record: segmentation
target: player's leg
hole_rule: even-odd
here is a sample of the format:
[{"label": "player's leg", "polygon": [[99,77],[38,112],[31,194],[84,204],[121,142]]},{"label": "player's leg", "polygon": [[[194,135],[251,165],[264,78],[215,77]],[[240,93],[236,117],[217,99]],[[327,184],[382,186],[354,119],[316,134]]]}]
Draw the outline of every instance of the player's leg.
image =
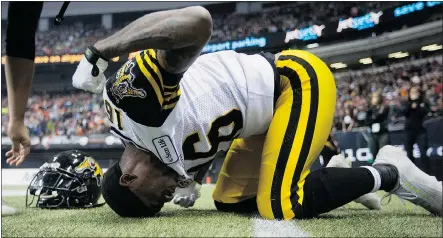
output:
[{"label": "player's leg", "polygon": [[[360,197],[353,201],[359,203],[368,208],[377,210],[381,209],[381,199],[374,193],[369,193]],[[339,154],[340,155],[334,155],[331,160],[329,164],[325,167],[346,168],[351,168],[351,164],[347,161],[345,159],[343,155]]]},{"label": "player's leg", "polygon": [[306,178],[304,186],[304,198],[303,203],[295,207],[294,212],[296,218],[305,218],[314,217],[318,215],[332,210],[346,204],[351,201],[365,194],[381,190],[394,194],[417,205],[422,207],[427,210],[436,215],[442,215],[442,182],[437,180],[434,176],[430,176],[423,172],[417,167],[412,162],[401,149],[391,146],[386,146],[380,149],[373,166],[366,166],[358,168],[324,168],[310,173]]},{"label": "player's leg", "polygon": [[331,130],[335,108],[336,96],[336,89],[333,76],[326,64],[315,56],[305,51],[290,50],[282,52],[276,65],[280,75],[280,85],[281,93],[277,100],[275,113],[267,134],[262,156],[262,161],[257,201],[260,214],[264,217],[270,219],[291,219],[295,217],[298,209],[305,201],[304,185],[306,176],[310,173],[311,166],[325,145]]},{"label": "player's leg", "polygon": [[246,139],[236,139],[232,144],[227,154],[219,174],[213,196],[214,202],[217,210],[231,212],[246,212],[257,211],[256,197],[258,186],[261,156],[265,135],[260,135],[258,136],[253,136]]}]

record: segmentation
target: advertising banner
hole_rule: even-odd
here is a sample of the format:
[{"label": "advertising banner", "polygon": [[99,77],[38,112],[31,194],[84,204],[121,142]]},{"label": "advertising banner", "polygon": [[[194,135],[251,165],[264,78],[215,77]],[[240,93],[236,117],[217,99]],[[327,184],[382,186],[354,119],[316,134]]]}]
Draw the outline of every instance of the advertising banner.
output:
[{"label": "advertising banner", "polygon": [[300,40],[302,41],[313,40],[317,39],[323,35],[323,30],[325,29],[325,25],[314,25],[309,27],[300,29],[294,29],[296,30],[286,32],[285,40],[285,44],[293,40]]},{"label": "advertising banner", "polygon": [[394,17],[399,17],[407,15],[409,15],[415,12],[419,12],[423,11],[427,9],[433,8],[439,5],[443,2],[439,1],[433,1],[423,2],[419,1],[421,2],[411,2],[401,6],[394,9],[393,14]]},{"label": "advertising banner", "polygon": [[232,40],[214,43],[209,43],[203,48],[202,53],[210,53],[218,51],[227,50],[234,50],[239,51],[247,49],[263,49],[283,46],[284,44],[286,33],[282,32],[273,33],[261,36],[253,37],[247,37],[242,39]]},{"label": "advertising banner", "polygon": [[[345,158],[352,161],[353,166],[357,167],[367,165],[369,165],[371,160],[375,159],[369,150],[368,141],[370,136],[368,132],[339,132],[333,135],[338,142],[342,153]],[[428,148],[426,152],[431,161],[431,166],[434,173],[439,180],[442,180],[443,176],[443,119],[441,118],[424,123],[427,132]],[[402,147],[405,139],[404,131],[402,129],[398,131],[393,131],[389,132],[391,143],[391,145]],[[413,153],[417,166],[422,167],[422,164],[420,159],[420,152],[417,144],[415,144]],[[320,155],[320,159],[315,164],[314,168],[318,168],[322,166],[321,163],[322,159]]]},{"label": "advertising banner", "polygon": [[418,24],[424,23],[429,13],[441,11],[442,6],[440,1],[429,1],[427,2],[411,2],[397,7],[386,9],[382,11],[373,11],[361,16],[351,17],[344,19],[339,19],[338,22],[328,22],[321,26],[315,25],[306,28],[293,30],[286,33],[285,43],[298,40],[301,41],[305,41],[331,38],[346,34],[351,34],[378,26],[388,29],[391,23],[395,21],[401,21]]}]

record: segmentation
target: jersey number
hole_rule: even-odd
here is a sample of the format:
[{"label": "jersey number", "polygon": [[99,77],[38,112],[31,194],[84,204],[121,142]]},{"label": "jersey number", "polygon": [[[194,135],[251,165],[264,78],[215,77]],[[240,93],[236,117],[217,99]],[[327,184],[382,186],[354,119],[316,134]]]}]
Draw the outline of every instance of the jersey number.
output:
[{"label": "jersey number", "polygon": [[116,108],[113,108],[110,103],[106,100],[105,101],[105,107],[107,114],[108,118],[110,121],[110,122],[114,124],[114,113],[115,111],[117,122],[118,128],[119,130],[123,130],[121,114],[121,111]]},{"label": "jersey number", "polygon": [[[200,141],[201,141],[200,136],[197,132],[190,135],[186,138],[183,144],[183,150],[184,156],[186,160],[193,160],[197,159],[210,157],[216,154],[218,150],[218,147],[221,142],[231,141],[235,138],[238,131],[242,128],[243,124],[243,120],[241,112],[237,109],[234,109],[226,114],[214,120],[207,135],[206,135],[211,147],[209,151],[205,152],[196,152],[194,145]],[[232,132],[228,135],[220,135],[220,129],[227,126],[233,127]]]}]

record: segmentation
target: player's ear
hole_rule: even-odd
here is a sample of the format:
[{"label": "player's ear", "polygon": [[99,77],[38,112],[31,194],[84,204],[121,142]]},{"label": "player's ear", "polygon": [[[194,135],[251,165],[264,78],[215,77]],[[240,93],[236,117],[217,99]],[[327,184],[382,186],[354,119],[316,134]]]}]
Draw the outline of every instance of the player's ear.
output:
[{"label": "player's ear", "polygon": [[129,187],[132,182],[137,179],[137,176],[136,175],[128,174],[123,174],[120,178],[119,183],[120,185],[125,187]]}]

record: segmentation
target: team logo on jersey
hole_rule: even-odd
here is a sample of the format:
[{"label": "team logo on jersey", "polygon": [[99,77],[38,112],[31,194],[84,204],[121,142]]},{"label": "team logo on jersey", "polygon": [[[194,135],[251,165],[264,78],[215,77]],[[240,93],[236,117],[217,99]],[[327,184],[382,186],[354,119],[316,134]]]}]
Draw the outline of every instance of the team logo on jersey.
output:
[{"label": "team logo on jersey", "polygon": [[84,161],[81,163],[74,169],[76,173],[83,173],[83,172],[88,170],[92,172],[92,177],[97,179],[97,184],[100,185],[101,178],[103,177],[103,172],[100,166],[99,165],[93,158],[89,157],[85,157]]},{"label": "team logo on jersey", "polygon": [[135,63],[129,60],[124,66],[120,68],[116,74],[116,79],[111,88],[110,91],[116,99],[117,103],[122,99],[126,97],[132,97],[145,98],[147,94],[145,90],[135,88],[132,84],[135,78],[134,74],[133,74],[132,70],[135,65]]},{"label": "team logo on jersey", "polygon": [[177,162],[179,159],[178,153],[177,153],[170,137],[168,136],[164,136],[153,139],[153,143],[161,160],[166,164],[171,164]]}]

